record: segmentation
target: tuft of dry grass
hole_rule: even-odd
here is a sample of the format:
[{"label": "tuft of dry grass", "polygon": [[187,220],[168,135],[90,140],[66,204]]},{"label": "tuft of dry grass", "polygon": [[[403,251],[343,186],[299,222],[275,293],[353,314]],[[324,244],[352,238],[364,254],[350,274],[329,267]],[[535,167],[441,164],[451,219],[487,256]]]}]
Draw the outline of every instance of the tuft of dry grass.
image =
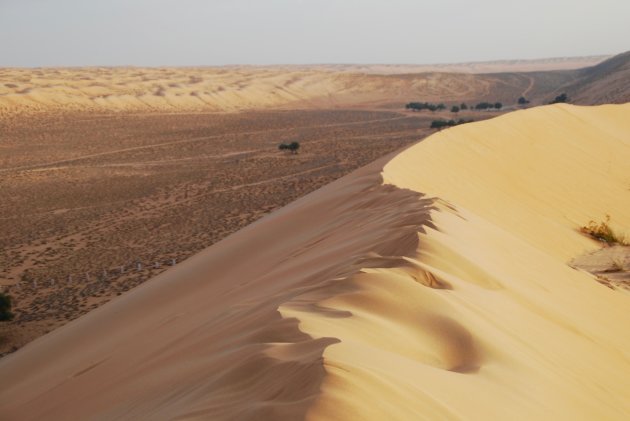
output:
[{"label": "tuft of dry grass", "polygon": [[610,221],[610,216],[606,214],[605,220],[599,223],[591,220],[587,225],[580,228],[581,232],[593,238],[606,243],[610,245],[617,244],[626,246],[630,244],[626,241],[625,236],[615,233],[609,225]]}]

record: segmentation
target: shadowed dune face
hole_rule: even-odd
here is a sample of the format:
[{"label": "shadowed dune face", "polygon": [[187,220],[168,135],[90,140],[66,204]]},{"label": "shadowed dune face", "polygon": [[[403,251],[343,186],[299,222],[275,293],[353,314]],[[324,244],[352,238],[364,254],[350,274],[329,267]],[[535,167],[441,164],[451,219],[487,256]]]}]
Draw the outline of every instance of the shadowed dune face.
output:
[{"label": "shadowed dune face", "polygon": [[445,130],[393,157],[376,162],[281,209],[120,298],[42,338],[0,361],[0,375],[7,386],[0,390],[0,404],[9,418],[24,419],[237,419],[407,420],[412,419],[627,419],[630,409],[626,394],[630,387],[629,295],[601,285],[590,275],[566,265],[576,255],[599,247],[577,231],[580,225],[609,213],[615,229],[628,234],[630,199],[630,137],[629,105],[587,108],[558,105],[521,111],[490,120]]}]

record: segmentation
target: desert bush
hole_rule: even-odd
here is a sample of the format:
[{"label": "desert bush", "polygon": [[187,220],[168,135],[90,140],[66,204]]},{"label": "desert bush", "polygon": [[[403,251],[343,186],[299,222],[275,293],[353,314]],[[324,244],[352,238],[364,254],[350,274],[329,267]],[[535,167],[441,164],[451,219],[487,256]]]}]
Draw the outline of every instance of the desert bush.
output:
[{"label": "desert bush", "polygon": [[415,111],[421,111],[426,109],[432,111],[437,111],[446,109],[446,105],[442,103],[438,104],[434,104],[426,102],[410,102],[405,105],[405,108]]},{"label": "desert bush", "polygon": [[531,102],[524,97],[522,95],[518,100],[518,104],[521,105],[525,105]]},{"label": "desert bush", "polygon": [[0,321],[8,321],[13,319],[13,314],[11,311],[11,297],[5,294],[0,292]]},{"label": "desert bush", "polygon": [[570,100],[569,99],[566,93],[562,93],[562,94],[555,97],[555,99],[550,102],[550,104],[561,103],[566,103]]},{"label": "desert bush", "polygon": [[296,154],[299,152],[297,152],[300,146],[298,142],[292,142],[288,144],[284,143],[279,144],[278,147],[279,150],[287,150],[291,152],[292,154]]},{"label": "desert bush", "polygon": [[458,113],[460,111],[460,107],[455,105],[453,107],[452,105],[451,112],[456,113]]},{"label": "desert bush", "polygon": [[468,123],[473,121],[475,120],[468,120],[460,119],[456,121],[451,119],[452,120],[445,120],[441,119],[439,120],[433,120],[431,123],[430,128],[434,128],[441,129],[445,127],[449,127],[456,126],[462,124]]},{"label": "desert bush", "polygon": [[586,226],[581,227],[580,231],[583,233],[588,235],[595,239],[602,241],[608,244],[614,244],[629,245],[624,236],[616,234],[609,225],[610,220],[610,216],[607,214],[605,220],[599,223],[591,220]]},{"label": "desert bush", "polygon": [[493,108],[497,109],[501,109],[503,105],[503,104],[499,102],[493,103],[483,102],[481,102],[475,105],[475,109],[480,110],[493,109]]}]

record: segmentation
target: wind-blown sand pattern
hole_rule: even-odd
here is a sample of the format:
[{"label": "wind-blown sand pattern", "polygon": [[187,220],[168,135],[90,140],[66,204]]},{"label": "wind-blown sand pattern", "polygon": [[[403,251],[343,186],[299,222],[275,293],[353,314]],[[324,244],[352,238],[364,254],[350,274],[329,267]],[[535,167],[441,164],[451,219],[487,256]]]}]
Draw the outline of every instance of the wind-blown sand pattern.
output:
[{"label": "wind-blown sand pattern", "polygon": [[424,419],[626,419],[630,416],[629,295],[598,283],[592,275],[569,267],[567,261],[600,246],[578,232],[579,226],[610,214],[614,229],[630,235],[630,204],[630,104],[588,108],[560,105],[531,109],[443,131],[395,156],[378,161],[307,196],[249,226],[131,292],[37,340],[0,361],[0,404],[7,419],[337,419],[341,420]]}]

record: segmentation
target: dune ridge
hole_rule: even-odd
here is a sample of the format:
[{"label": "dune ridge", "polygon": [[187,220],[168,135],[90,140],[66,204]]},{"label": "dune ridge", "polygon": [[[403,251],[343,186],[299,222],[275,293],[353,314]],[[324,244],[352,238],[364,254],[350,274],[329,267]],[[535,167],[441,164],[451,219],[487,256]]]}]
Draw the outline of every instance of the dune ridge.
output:
[{"label": "dune ridge", "polygon": [[340,340],[323,351],[327,373],[322,388],[322,396],[310,413],[313,419],[623,419],[630,414],[628,396],[630,339],[624,331],[629,320],[629,296],[594,282],[593,276],[567,266],[570,257],[600,247],[576,229],[590,219],[599,220],[608,212],[618,233],[629,234],[630,175],[626,164],[630,158],[630,105],[587,108],[559,105],[514,113],[479,124],[472,124],[441,132],[397,155],[383,169],[384,182],[437,198],[430,217],[434,226],[419,234],[419,245],[414,258],[406,258],[407,265],[386,269],[367,269],[351,278],[356,290],[319,302],[319,306],[352,313],[352,317],[332,321],[286,306],[280,309],[284,317],[298,317],[301,329],[313,337],[332,336]]},{"label": "dune ridge", "polygon": [[626,164],[630,158],[630,104],[595,107],[556,105],[516,112],[488,121],[464,125],[440,132],[396,155],[382,159],[307,196],[249,226],[122,297],[32,343],[0,361],[0,374],[5,385],[0,391],[0,405],[9,417],[24,419],[111,419],[375,419],[627,419],[630,414],[630,339],[627,334],[630,296],[598,283],[592,275],[572,268],[566,263],[577,254],[597,249],[600,245],[576,232],[580,225],[609,213],[616,230],[630,234],[630,175]]}]

